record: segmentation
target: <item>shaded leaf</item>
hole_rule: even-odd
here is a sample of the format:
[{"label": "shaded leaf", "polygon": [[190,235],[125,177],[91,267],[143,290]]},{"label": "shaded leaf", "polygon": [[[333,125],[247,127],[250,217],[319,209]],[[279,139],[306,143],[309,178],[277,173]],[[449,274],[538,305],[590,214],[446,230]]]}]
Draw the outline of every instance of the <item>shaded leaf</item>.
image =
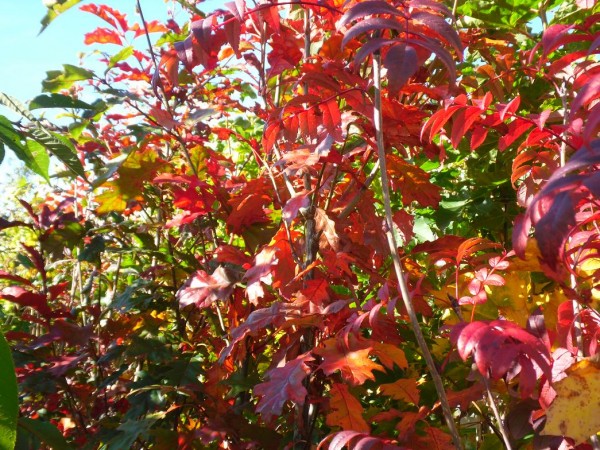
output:
[{"label": "shaded leaf", "polygon": [[187,280],[177,293],[177,297],[182,308],[192,304],[199,308],[205,308],[209,306],[216,300],[227,300],[231,294],[234,287],[223,266],[219,266],[211,276],[202,270],[198,270],[194,275]]},{"label": "shaded leaf", "polygon": [[420,394],[417,385],[416,380],[412,379],[400,379],[392,383],[380,385],[380,387],[382,394],[389,396],[397,400],[401,400],[407,403],[411,403],[415,405],[419,405]]},{"label": "shaded leaf", "polygon": [[359,400],[352,395],[345,384],[335,383],[331,386],[330,393],[330,411],[326,417],[326,423],[332,427],[341,427],[343,430],[365,432],[369,432],[370,428],[362,416],[363,408]]},{"label": "shaded leaf", "polygon": [[265,421],[269,422],[273,416],[281,415],[284,404],[288,401],[292,401],[299,405],[303,405],[308,392],[302,382],[311,371],[307,363],[315,359],[308,354],[304,354],[291,361],[288,361],[283,367],[279,367],[269,370],[266,374],[270,380],[259,384],[254,387],[254,394],[262,397],[257,405],[256,409],[263,417]]},{"label": "shaded leaf", "polygon": [[71,450],[72,448],[67,442],[57,428],[53,424],[39,420],[35,420],[23,417],[18,419],[19,434],[24,432],[34,436],[41,442],[54,450]]},{"label": "shaded leaf", "polygon": [[75,98],[65,95],[53,93],[49,95],[40,95],[34,98],[29,104],[29,109],[32,110],[46,108],[58,108],[87,109],[94,110],[94,106]]},{"label": "shaded leaf", "polygon": [[10,348],[2,333],[0,333],[0,380],[3,380],[0,384],[0,448],[5,449],[11,449],[15,446],[17,427],[17,419],[19,407],[17,384],[14,365]]}]

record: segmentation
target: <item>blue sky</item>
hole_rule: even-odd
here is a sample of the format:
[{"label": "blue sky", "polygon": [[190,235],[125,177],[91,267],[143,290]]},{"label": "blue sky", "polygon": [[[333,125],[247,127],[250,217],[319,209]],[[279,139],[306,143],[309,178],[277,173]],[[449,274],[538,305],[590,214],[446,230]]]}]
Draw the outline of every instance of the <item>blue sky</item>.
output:
[{"label": "blue sky", "polygon": [[[84,34],[100,26],[109,26],[104,21],[90,13],[80,11],[79,6],[90,3],[105,4],[126,14],[128,21],[132,24],[139,20],[135,8],[136,0],[87,0],[72,8],[57,18],[40,34],[40,22],[47,12],[42,0],[0,0],[0,91],[16,98],[24,103],[41,94],[41,83],[46,77],[46,71],[60,69],[63,64],[80,65],[81,57],[85,58],[84,66],[94,69],[94,62],[99,58],[92,54],[93,48],[84,44]],[[140,0],[146,21],[159,20],[163,21],[172,15],[178,23],[183,24],[190,19],[174,0]],[[18,165],[9,149],[5,158],[0,167],[0,188],[4,182],[10,182],[11,175]],[[202,10],[209,12],[222,5],[223,1],[209,0],[198,4]],[[0,113],[15,121],[18,117],[5,107],[0,106]]]},{"label": "blue sky", "polygon": [[[39,36],[40,21],[45,14],[46,9],[41,0],[0,0],[0,90],[23,101],[28,101],[40,93],[41,82],[46,76],[46,70],[60,69],[63,63],[79,65],[79,53],[84,52],[88,53],[92,50],[83,43],[85,33],[107,24],[92,14],[80,11],[77,5],[60,16]],[[182,24],[187,20],[187,14],[181,11],[174,0],[142,0],[141,4],[146,20],[150,21],[156,19],[165,20],[171,11],[176,13],[175,19]],[[106,4],[125,13],[132,24],[136,21],[135,0],[98,0],[96,1],[83,1],[80,5],[88,3]],[[209,11],[222,4],[220,1],[212,0],[201,3],[203,10]],[[7,111],[0,111],[3,115]]]}]

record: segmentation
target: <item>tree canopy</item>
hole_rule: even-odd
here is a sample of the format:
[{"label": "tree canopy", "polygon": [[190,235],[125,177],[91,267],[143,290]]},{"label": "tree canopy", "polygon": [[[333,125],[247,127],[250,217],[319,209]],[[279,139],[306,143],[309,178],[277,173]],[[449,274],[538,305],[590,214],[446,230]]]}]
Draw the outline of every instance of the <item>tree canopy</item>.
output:
[{"label": "tree canopy", "polygon": [[0,103],[22,117],[16,122],[0,114],[0,161],[11,151],[47,189],[34,195],[36,182],[18,200],[16,212],[0,217],[1,260],[0,281],[0,448],[168,449],[224,448],[243,449],[599,449],[600,366],[598,362],[600,279],[600,58],[600,7],[592,0],[366,0],[230,1],[207,13],[200,2],[177,0],[186,20],[145,21],[143,1],[137,0],[137,16],[130,17],[108,6],[77,0],[50,1],[41,27],[60,27],[59,14],[93,14],[99,26],[82,37],[98,62],[87,67],[66,64],[50,70],[38,96],[28,102],[0,93]]}]

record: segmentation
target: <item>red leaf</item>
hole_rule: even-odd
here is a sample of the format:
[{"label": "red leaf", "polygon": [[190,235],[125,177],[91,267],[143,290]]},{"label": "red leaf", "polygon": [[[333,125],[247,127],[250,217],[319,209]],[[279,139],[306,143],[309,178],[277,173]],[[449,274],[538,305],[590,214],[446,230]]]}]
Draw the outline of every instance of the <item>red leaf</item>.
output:
[{"label": "red leaf", "polygon": [[[531,386],[539,376],[537,372],[544,373],[548,378],[551,374],[551,358],[547,348],[542,340],[511,322],[504,320],[496,320],[489,323],[482,322],[462,323],[453,328],[451,334],[451,341],[455,344],[462,359],[466,360],[472,353],[481,375],[494,379],[498,379],[511,371],[513,376],[521,371],[521,394],[528,397],[532,392]],[[534,379],[523,380],[524,377],[531,377],[531,368],[535,365],[539,370],[533,370]],[[525,368],[523,362],[527,360]]]},{"label": "red leaf", "polygon": [[306,287],[300,291],[301,295],[313,304],[317,306],[321,306],[325,304],[330,298],[327,288],[328,284],[327,280],[323,279],[314,279],[305,281]]},{"label": "red leaf", "polygon": [[517,96],[506,105],[502,104],[497,104],[496,108],[499,113],[500,120],[503,121],[508,114],[509,117],[516,113],[520,104],[520,98],[521,97]]},{"label": "red leaf", "polygon": [[222,352],[219,359],[221,363],[230,355],[234,346],[248,335],[256,335],[267,327],[273,325],[277,327],[292,318],[296,318],[300,317],[299,311],[297,307],[282,303],[278,302],[272,304],[269,308],[263,308],[253,311],[242,324],[235,328],[231,332],[231,343]]},{"label": "red leaf", "polygon": [[[377,30],[394,29],[400,31],[406,26],[394,19],[376,18],[369,18],[359,22],[350,28],[344,35],[341,46],[343,50],[347,43],[360,34],[367,33]],[[376,49],[372,49],[369,53],[374,51]],[[384,42],[383,41],[374,41],[377,42]],[[354,61],[357,65],[358,62]]]},{"label": "red leaf", "polygon": [[329,218],[326,212],[320,208],[316,208],[314,216],[315,221],[315,225],[317,232],[321,233],[321,237],[320,242],[324,245],[326,244],[330,246],[332,250],[337,251],[339,248],[339,237],[335,228],[335,222]]},{"label": "red leaf", "polygon": [[0,270],[0,279],[3,279],[12,281],[29,286],[32,286],[32,283],[28,280],[17,275],[14,275],[7,272],[3,270]]},{"label": "red leaf", "polygon": [[463,47],[460,39],[454,28],[441,16],[424,11],[416,11],[410,16],[413,20],[421,23],[431,30],[435,32],[435,34],[448,44],[450,44],[455,50],[460,59],[462,59]]},{"label": "red leaf", "polygon": [[413,201],[417,201],[421,206],[428,206],[437,207],[441,198],[440,188],[429,181],[430,175],[419,167],[406,162],[400,157],[393,154],[389,154],[386,159],[392,188],[399,190],[402,194],[402,203],[406,206],[410,205]]},{"label": "red leaf", "polygon": [[217,300],[227,300],[233,291],[233,284],[226,273],[224,267],[220,266],[209,276],[205,271],[199,270],[190,278],[185,283],[177,292],[177,297],[181,307],[185,307],[191,304],[195,304],[199,308],[207,308]]},{"label": "red leaf", "polygon": [[113,44],[122,45],[122,41],[119,33],[113,30],[107,28],[99,27],[95,31],[85,34],[84,44],[89,45],[96,43],[101,44]]},{"label": "red leaf", "polygon": [[0,298],[17,304],[21,306],[26,306],[31,307],[38,311],[43,316],[47,318],[51,317],[52,312],[48,305],[46,296],[39,293],[29,291],[19,286],[10,286],[0,290]]},{"label": "red leaf", "polygon": [[278,261],[276,254],[277,254],[277,247],[265,247],[256,256],[254,266],[247,271],[244,278],[248,280],[246,291],[246,294],[250,302],[256,303],[257,299],[265,295],[261,282],[270,285],[272,282],[272,273],[274,266]]},{"label": "red leaf", "polygon": [[460,110],[454,117],[451,138],[451,144],[457,149],[461,139],[477,119],[480,119],[482,113],[479,107],[470,107]]},{"label": "red leaf", "polygon": [[269,370],[266,374],[270,380],[259,384],[254,387],[254,394],[262,397],[257,405],[256,411],[261,414],[266,422],[270,422],[273,417],[281,415],[284,405],[288,400],[300,405],[304,404],[306,397],[308,393],[302,382],[311,371],[307,363],[315,359],[307,353],[299,356],[295,359],[286,363],[283,367],[279,367]]},{"label": "red leaf", "polygon": [[341,450],[346,447],[353,450],[405,450],[405,448],[390,443],[390,441],[385,439],[370,436],[367,434],[355,431],[342,431],[330,435],[323,439],[317,448],[317,450]]},{"label": "red leaf", "polygon": [[233,208],[227,219],[226,223],[228,228],[232,233],[240,235],[246,229],[250,226],[256,223],[267,223],[270,221],[266,214],[269,211],[264,207],[273,201],[268,195],[259,193],[253,193],[239,198],[234,198],[229,201]]},{"label": "red leaf", "polygon": [[81,11],[89,12],[95,15],[104,20],[115,28],[120,27],[123,32],[127,31],[129,27],[127,23],[125,14],[122,13],[106,5],[87,4],[80,7]]},{"label": "red leaf", "polygon": [[576,113],[584,106],[588,104],[599,97],[600,97],[600,73],[599,73],[589,79],[586,83],[579,91],[575,99],[571,105],[571,111],[569,116],[571,120],[572,120]]},{"label": "red leaf", "polygon": [[478,147],[482,145],[486,138],[490,129],[488,127],[482,126],[478,124],[475,124],[472,130],[471,137],[470,146],[470,150],[473,151],[477,149]]},{"label": "red leaf", "polygon": [[303,191],[298,193],[287,202],[282,211],[282,218],[290,225],[297,216],[300,210],[305,210],[309,206],[310,202],[309,191]]},{"label": "red leaf", "polygon": [[[161,33],[165,33],[169,31],[168,28],[158,21],[154,20],[146,23],[147,32],[150,33],[160,32]],[[132,26],[130,31],[135,31],[134,37],[136,38],[140,36],[145,35],[146,31],[143,27],[140,27],[137,23]]]}]

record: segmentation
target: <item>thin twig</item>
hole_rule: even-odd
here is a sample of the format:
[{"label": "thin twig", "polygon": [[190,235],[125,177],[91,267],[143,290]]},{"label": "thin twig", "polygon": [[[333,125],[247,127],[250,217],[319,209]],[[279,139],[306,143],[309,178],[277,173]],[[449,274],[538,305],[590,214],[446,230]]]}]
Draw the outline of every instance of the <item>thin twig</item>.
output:
[{"label": "thin twig", "polygon": [[498,428],[504,442],[505,448],[508,450],[512,450],[509,436],[500,414],[495,400],[492,393],[487,377],[483,376],[483,382],[485,386],[489,406],[492,410],[497,422]]},{"label": "thin twig", "polygon": [[390,195],[385,156],[382,122],[380,57],[377,53],[373,58],[374,108],[373,118],[376,135],[377,147],[380,166],[380,171],[386,223],[385,231],[398,283],[398,289],[401,293],[402,299],[410,320],[417,342],[422,353],[435,386],[446,422],[456,448],[462,450],[463,447],[457,427],[454,421],[451,409],[444,389],[443,382],[427,345],[412,303],[410,294],[398,252],[396,240],[393,231],[393,224]]}]

